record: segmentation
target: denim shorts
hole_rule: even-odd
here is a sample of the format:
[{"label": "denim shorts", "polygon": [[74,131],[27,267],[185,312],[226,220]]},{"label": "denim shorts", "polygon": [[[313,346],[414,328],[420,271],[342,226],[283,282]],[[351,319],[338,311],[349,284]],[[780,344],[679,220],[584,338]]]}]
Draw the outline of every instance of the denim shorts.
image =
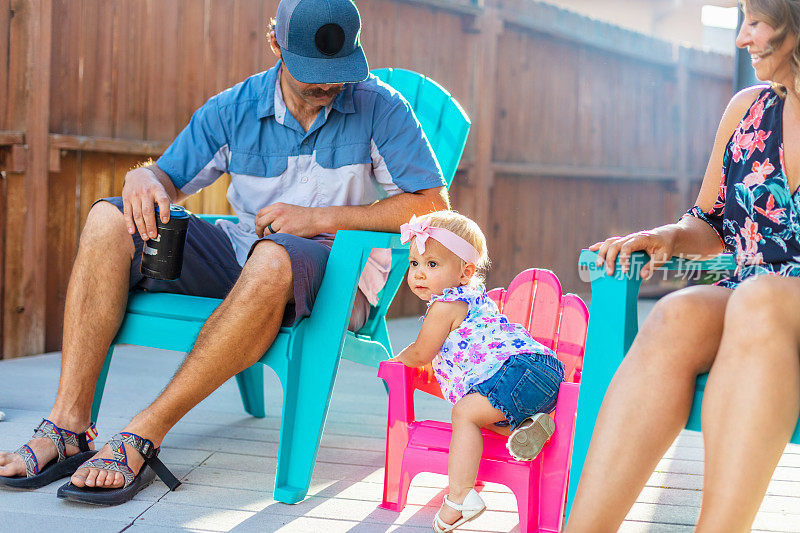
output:
[{"label": "denim shorts", "polygon": [[494,424],[501,427],[506,426],[516,427],[526,419],[538,413],[550,413],[555,407],[560,384],[564,379],[564,368],[562,363],[551,354],[534,354],[512,355],[489,379],[473,387],[468,393],[476,392],[486,397],[493,407],[504,413],[506,420]]}]

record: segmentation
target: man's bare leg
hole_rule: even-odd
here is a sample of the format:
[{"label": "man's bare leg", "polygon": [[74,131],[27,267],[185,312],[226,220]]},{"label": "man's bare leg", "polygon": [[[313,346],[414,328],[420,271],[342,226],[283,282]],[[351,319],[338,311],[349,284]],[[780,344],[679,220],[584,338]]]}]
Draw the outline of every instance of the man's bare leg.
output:
[{"label": "man's bare leg", "polygon": [[[47,418],[60,427],[78,433],[84,431],[90,422],[90,413],[96,382],[110,344],[122,320],[127,297],[130,267],[134,252],[133,241],[126,229],[123,217],[117,208],[108,202],[99,202],[91,210],[81,236],[78,252],[70,278],[66,299],[60,383],[53,408]],[[0,476],[25,475],[25,464],[17,454],[0,453]],[[28,443],[43,466],[58,455],[49,438],[38,438]],[[78,452],[77,447],[67,445],[67,456]]]},{"label": "man's bare leg", "polygon": [[[256,246],[240,277],[229,294],[204,325],[193,348],[170,383],[152,404],[136,416],[123,430],[149,439],[158,447],[167,433],[185,414],[228,379],[258,361],[275,339],[281,324],[286,304],[293,298],[293,283],[289,255],[282,246],[270,241],[263,241]],[[125,480],[120,473],[93,468],[77,470],[70,481],[77,486],[120,488]],[[137,473],[144,461],[139,454],[128,449],[129,466]],[[97,457],[112,458],[111,449],[107,445],[98,452]]]}]

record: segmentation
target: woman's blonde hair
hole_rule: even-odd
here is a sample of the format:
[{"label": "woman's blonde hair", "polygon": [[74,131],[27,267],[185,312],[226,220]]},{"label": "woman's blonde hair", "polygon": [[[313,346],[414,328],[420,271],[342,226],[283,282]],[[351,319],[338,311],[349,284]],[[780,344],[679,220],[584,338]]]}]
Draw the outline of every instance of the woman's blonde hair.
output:
[{"label": "woman's blonde hair", "polygon": [[484,281],[484,274],[490,263],[488,253],[486,238],[477,223],[465,216],[455,211],[445,210],[430,213],[420,217],[427,220],[430,226],[446,229],[467,241],[478,251],[480,258],[476,265],[476,272],[472,279],[471,283],[476,284]]},{"label": "woman's blonde hair", "polygon": [[[740,0],[740,5],[752,14],[756,14],[768,24],[775,29],[775,33],[769,42],[769,48],[766,52],[771,53],[778,49],[783,43],[785,38],[789,36],[794,38],[794,44],[790,60],[790,67],[794,77],[794,91],[800,94],[800,0]],[[782,96],[786,95],[786,87],[778,83],[772,82],[773,89]]]}]

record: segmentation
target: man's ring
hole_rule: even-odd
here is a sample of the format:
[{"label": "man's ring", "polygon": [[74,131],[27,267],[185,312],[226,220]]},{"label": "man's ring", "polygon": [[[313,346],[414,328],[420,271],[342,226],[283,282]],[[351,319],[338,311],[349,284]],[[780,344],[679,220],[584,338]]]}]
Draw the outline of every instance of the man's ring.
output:
[{"label": "man's ring", "polygon": [[270,232],[271,234],[275,234],[276,232],[272,227],[270,222],[267,226],[267,228]]}]

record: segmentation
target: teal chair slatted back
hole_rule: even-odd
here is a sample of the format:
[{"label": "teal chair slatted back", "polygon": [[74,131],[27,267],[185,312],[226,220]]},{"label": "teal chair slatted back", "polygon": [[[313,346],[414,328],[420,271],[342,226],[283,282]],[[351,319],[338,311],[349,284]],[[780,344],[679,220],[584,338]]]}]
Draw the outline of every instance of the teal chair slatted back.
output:
[{"label": "teal chair slatted back", "polygon": [[442,169],[443,175],[449,187],[454,177],[465,146],[471,123],[466,113],[457,101],[443,87],[433,80],[422,75],[408,70],[384,68],[371,71],[374,75],[397,90],[409,102],[417,117]]}]

